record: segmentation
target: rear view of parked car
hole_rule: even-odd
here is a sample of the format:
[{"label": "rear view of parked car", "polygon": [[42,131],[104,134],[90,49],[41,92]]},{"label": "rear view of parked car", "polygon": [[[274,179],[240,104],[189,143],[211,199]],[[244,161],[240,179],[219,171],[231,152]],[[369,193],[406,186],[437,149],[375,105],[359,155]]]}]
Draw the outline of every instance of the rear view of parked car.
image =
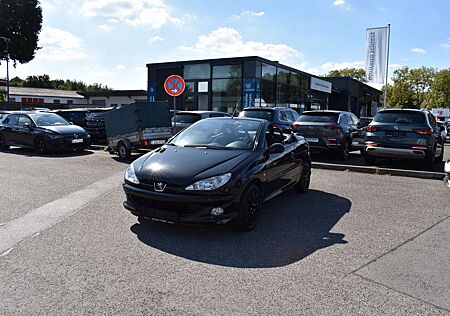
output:
[{"label": "rear view of parked car", "polygon": [[231,115],[227,113],[215,111],[180,111],[176,112],[172,118],[172,122],[173,134],[175,134],[180,131],[200,120],[208,118],[225,117],[231,117]]},{"label": "rear view of parked car", "polygon": [[298,134],[304,136],[310,145],[312,153],[327,153],[336,154],[339,159],[346,160],[350,150],[363,150],[364,146],[363,132],[361,128],[361,124],[358,119],[353,113],[340,111],[307,111],[302,114],[292,126],[293,131]]},{"label": "rear view of parked car", "polygon": [[54,150],[74,149],[78,150],[82,150],[86,148],[90,145],[90,137],[83,128],[71,124],[61,117],[53,113],[37,112],[17,112],[6,117],[0,127],[0,150],[7,150],[11,146],[34,148],[37,153],[44,153]]},{"label": "rear view of parked car", "polygon": [[239,117],[255,118],[268,120],[272,127],[279,128],[283,132],[290,132],[292,124],[297,120],[300,115],[297,112],[290,108],[282,107],[269,108],[261,107],[251,107],[243,109],[240,113]]},{"label": "rear view of parked car", "polygon": [[90,110],[90,114],[86,117],[85,122],[85,126],[86,130],[91,136],[93,141],[102,142],[106,142],[106,137],[105,120],[104,115],[109,111],[113,109],[111,108],[107,109],[100,109]]},{"label": "rear view of parked car", "polygon": [[377,158],[390,158],[405,159],[422,160],[424,168],[432,171],[434,162],[440,162],[443,160],[444,146],[444,141],[441,132],[443,131],[438,126],[433,116],[427,111],[411,109],[391,109],[380,111],[374,118],[372,123],[365,128],[366,133],[365,138],[366,143],[365,160],[367,164],[374,164]]},{"label": "rear view of parked car", "polygon": [[62,117],[73,124],[84,128],[85,126],[86,119],[90,112],[88,109],[59,109],[61,110],[56,110],[52,112]]}]

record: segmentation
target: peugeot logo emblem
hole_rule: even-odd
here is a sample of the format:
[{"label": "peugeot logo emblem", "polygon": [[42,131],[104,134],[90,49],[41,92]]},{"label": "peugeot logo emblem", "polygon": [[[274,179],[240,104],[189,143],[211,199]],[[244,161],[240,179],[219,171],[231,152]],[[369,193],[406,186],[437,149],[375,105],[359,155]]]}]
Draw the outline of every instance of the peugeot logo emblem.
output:
[{"label": "peugeot logo emblem", "polygon": [[78,135],[76,134],[73,135],[74,138],[78,138]]},{"label": "peugeot logo emblem", "polygon": [[166,186],[166,184],[162,182],[157,182],[155,183],[154,184],[154,190],[158,192],[163,192],[165,190]]}]

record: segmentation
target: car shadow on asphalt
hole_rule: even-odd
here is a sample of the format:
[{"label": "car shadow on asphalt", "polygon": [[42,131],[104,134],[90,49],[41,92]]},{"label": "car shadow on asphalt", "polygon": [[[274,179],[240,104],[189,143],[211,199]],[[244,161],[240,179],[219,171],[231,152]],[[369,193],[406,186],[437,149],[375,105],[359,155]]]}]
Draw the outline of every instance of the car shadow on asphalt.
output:
[{"label": "car shadow on asphalt", "polygon": [[131,231],[136,234],[139,240],[149,246],[173,255],[199,262],[223,266],[243,268],[267,268],[285,266],[303,259],[318,250],[338,244],[346,244],[344,233],[336,233],[330,231],[336,224],[351,208],[351,200],[329,193],[310,189],[307,194],[300,194],[289,192],[267,203],[264,207],[257,227],[249,233],[241,233],[234,231],[227,226],[189,227],[175,226],[153,222],[137,223],[131,227]]},{"label": "car shadow on asphalt", "polygon": [[70,150],[62,151],[57,151],[51,152],[44,154],[40,154],[36,153],[33,149],[14,147],[10,148],[10,149],[2,151],[2,153],[6,153],[11,154],[32,157],[56,158],[74,157],[91,155],[95,152],[88,150],[79,150],[68,151]]}]

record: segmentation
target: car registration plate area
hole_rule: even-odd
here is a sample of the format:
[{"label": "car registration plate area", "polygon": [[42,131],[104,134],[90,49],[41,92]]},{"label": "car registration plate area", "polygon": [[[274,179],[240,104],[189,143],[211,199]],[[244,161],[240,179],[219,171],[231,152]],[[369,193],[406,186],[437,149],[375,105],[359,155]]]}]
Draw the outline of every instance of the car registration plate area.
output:
[{"label": "car registration plate area", "polygon": [[172,224],[177,224],[178,222],[179,217],[178,213],[169,211],[161,210],[147,207],[143,207],[141,211],[143,217],[153,219],[151,220]]},{"label": "car registration plate area", "polygon": [[72,138],[71,143],[75,144],[79,143],[83,143],[83,139],[73,139]]},{"label": "car registration plate area", "polygon": [[318,143],[319,141],[319,139],[317,138],[305,138],[307,142],[312,143]]},{"label": "car registration plate area", "polygon": [[397,131],[387,131],[386,133],[385,131],[385,136],[387,137],[404,138],[407,136],[406,133],[407,132]]},{"label": "car registration plate area", "polygon": [[167,142],[164,140],[151,140],[150,143],[152,145],[163,145]]}]

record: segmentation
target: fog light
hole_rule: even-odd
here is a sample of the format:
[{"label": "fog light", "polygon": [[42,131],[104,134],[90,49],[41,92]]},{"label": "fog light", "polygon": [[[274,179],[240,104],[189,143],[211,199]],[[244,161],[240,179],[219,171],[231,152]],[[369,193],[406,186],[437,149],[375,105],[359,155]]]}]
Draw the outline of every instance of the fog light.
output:
[{"label": "fog light", "polygon": [[210,213],[213,216],[219,216],[223,214],[224,212],[224,210],[222,208],[218,207],[217,208],[213,208]]}]

